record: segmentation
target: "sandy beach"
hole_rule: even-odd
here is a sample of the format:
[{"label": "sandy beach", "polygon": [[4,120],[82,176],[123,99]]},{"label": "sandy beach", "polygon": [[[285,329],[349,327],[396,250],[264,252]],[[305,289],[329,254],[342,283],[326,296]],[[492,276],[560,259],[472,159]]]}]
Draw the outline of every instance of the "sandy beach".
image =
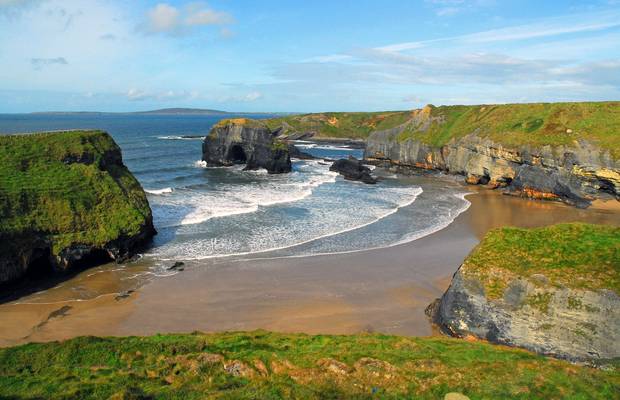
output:
[{"label": "sandy beach", "polygon": [[[530,227],[574,221],[620,225],[620,215],[616,203],[596,204],[586,211],[561,204],[516,198],[491,191],[471,188],[470,208],[445,229],[409,243],[381,249],[323,256],[243,260],[226,258],[187,263],[185,270],[173,276],[150,279],[133,292],[117,295],[132,288],[126,283],[145,267],[138,263],[122,270],[109,265],[85,271],[54,289],[0,304],[0,346],[8,346],[26,342],[58,340],[84,335],[143,335],[166,332],[217,331],[265,329],[274,331],[341,334],[368,331],[393,334],[426,336],[435,334],[423,310],[448,287],[452,275],[466,256],[490,228],[507,225]],[[81,301],[64,301],[79,291],[104,293],[92,299]]]}]

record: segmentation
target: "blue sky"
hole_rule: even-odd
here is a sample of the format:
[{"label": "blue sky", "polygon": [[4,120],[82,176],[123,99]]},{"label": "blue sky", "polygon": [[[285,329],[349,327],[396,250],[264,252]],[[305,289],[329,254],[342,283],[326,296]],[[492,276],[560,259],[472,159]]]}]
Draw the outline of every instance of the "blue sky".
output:
[{"label": "blue sky", "polygon": [[439,0],[399,1],[249,1],[221,0],[205,2],[181,1],[47,0],[0,0],[0,112],[24,112],[50,110],[130,111],[169,107],[194,107],[241,111],[350,111],[411,109],[427,104],[469,104],[546,101],[620,100],[620,0],[566,1]]}]

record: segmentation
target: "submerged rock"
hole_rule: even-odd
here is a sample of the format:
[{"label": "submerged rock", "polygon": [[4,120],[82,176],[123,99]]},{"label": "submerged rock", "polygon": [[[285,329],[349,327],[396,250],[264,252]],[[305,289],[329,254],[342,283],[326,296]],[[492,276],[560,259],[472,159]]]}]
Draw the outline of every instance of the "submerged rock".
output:
[{"label": "submerged rock", "polygon": [[265,169],[270,173],[286,173],[291,171],[291,163],[288,144],[277,139],[277,132],[272,132],[269,127],[259,120],[241,119],[234,119],[224,120],[215,125],[203,142],[203,160],[210,166],[230,166],[236,164],[246,164],[245,170]]},{"label": "submerged rock", "polygon": [[349,180],[360,181],[367,184],[376,184],[377,182],[376,178],[372,177],[370,168],[366,167],[361,161],[351,157],[347,159],[341,159],[337,160],[331,165],[330,170],[331,171],[337,172],[344,176],[345,179]]},{"label": "submerged rock", "polygon": [[116,260],[122,262],[130,258],[155,235],[150,207],[143,189],[123,163],[120,149],[107,133],[100,131],[69,131],[23,135],[0,136],[0,234],[0,284],[8,284],[27,276],[43,276]]},{"label": "submerged rock", "polygon": [[170,270],[183,271],[184,269],[184,262],[177,261],[171,266],[167,269]]}]

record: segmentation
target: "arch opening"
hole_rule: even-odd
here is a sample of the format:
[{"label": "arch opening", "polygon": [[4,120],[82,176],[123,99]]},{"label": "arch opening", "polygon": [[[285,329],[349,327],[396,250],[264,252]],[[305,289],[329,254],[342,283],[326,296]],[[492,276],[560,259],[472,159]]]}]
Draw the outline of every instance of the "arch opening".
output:
[{"label": "arch opening", "polygon": [[230,148],[228,158],[232,163],[237,164],[243,164],[247,162],[247,157],[241,145],[234,145]]}]

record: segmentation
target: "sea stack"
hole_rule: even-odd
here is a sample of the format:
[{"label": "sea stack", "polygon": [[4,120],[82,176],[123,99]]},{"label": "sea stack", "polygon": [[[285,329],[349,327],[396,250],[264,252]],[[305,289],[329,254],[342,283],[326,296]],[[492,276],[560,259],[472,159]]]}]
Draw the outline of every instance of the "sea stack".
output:
[{"label": "sea stack", "polygon": [[129,258],[156,233],[152,221],[152,214],[145,194],[140,184],[123,164],[120,149],[109,134],[101,131],[68,131],[62,132],[0,136],[0,285],[10,284],[26,276],[46,275],[99,264],[112,260],[123,261]]},{"label": "sea stack", "polygon": [[271,174],[291,172],[291,163],[288,145],[277,138],[278,134],[274,132],[264,123],[258,120],[241,118],[223,120],[213,127],[203,143],[203,160],[210,166],[230,166],[236,164],[246,164],[245,170],[265,169]]}]

